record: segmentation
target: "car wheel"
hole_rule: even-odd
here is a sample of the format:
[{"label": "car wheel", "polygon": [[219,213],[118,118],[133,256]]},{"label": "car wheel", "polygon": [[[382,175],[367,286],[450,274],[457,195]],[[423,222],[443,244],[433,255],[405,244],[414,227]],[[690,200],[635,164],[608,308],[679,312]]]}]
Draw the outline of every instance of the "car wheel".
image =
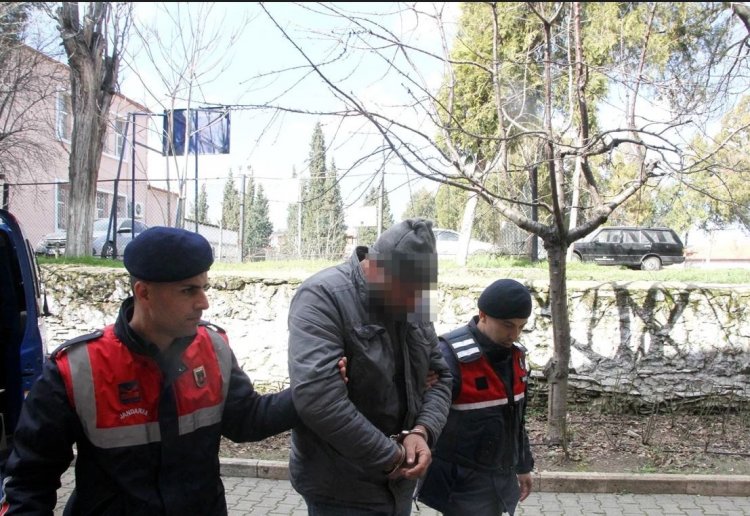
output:
[{"label": "car wheel", "polygon": [[577,263],[582,261],[580,254],[574,252],[571,256],[571,262],[575,262]]},{"label": "car wheel", "polygon": [[110,258],[110,259],[115,257],[115,250],[114,245],[110,242],[106,242],[103,246],[102,248],[101,255],[102,258]]},{"label": "car wheel", "polygon": [[653,256],[649,256],[642,261],[641,265],[641,269],[645,271],[655,271],[660,270],[662,265],[661,260],[657,257]]}]

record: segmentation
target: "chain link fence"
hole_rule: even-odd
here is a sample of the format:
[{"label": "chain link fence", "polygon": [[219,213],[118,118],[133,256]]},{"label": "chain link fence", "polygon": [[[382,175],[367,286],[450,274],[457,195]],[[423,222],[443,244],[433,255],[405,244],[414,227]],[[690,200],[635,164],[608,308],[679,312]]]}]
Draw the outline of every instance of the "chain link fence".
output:
[{"label": "chain link fence", "polygon": [[[270,196],[266,197],[271,230],[266,246],[253,248],[241,245],[247,229],[241,224],[226,228],[226,218],[222,221],[227,183],[227,178],[208,178],[198,180],[198,199],[196,203],[195,179],[186,181],[186,199],[181,202],[177,194],[161,187],[158,181],[121,180],[117,184],[110,180],[99,181],[96,195],[92,255],[118,257],[131,238],[131,232],[137,234],[147,227],[158,225],[175,226],[180,213],[185,212],[182,224],[185,228],[203,234],[211,243],[218,261],[228,262],[274,260],[336,260],[348,258],[357,244],[357,227],[347,227],[343,251],[339,257],[300,251],[296,242],[288,242],[287,221],[289,210],[296,203]],[[2,183],[2,204],[18,218],[37,253],[49,256],[62,256],[65,251],[70,191],[68,182]],[[494,256],[531,256],[533,236],[506,220],[496,234]],[[240,177],[233,179],[239,200],[243,191]],[[117,218],[117,231],[114,237],[112,222]],[[543,246],[537,245],[542,258],[544,251]],[[196,224],[196,204],[198,207],[198,223]]]}]

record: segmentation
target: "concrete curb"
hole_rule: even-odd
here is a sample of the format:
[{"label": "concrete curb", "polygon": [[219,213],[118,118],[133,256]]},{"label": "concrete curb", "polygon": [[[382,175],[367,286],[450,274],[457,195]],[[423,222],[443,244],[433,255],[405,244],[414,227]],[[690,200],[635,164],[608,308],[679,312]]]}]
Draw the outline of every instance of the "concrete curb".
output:
[{"label": "concrete curb", "polygon": [[[538,492],[585,493],[677,494],[684,494],[706,496],[750,496],[750,475],[702,475],[656,474],[595,473],[542,471],[534,473],[534,490]],[[220,458],[221,475],[231,477],[244,477],[283,480],[289,480],[288,464],[286,461],[273,461],[250,459]]]}]

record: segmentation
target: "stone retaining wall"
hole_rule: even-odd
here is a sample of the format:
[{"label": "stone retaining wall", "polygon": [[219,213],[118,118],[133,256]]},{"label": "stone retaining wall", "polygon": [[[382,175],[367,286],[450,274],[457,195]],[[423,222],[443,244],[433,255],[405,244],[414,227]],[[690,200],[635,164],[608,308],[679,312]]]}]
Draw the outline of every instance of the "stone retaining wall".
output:
[{"label": "stone retaining wall", "polygon": [[[609,392],[608,400],[615,396],[648,404],[717,400],[750,400],[750,286],[706,286],[677,283],[620,283],[568,282],[572,345],[571,378],[574,395],[591,397]],[[256,383],[283,384],[287,382],[287,314],[290,301],[300,281],[246,277],[211,272],[210,306],[204,317],[226,329],[240,364]],[[50,350],[69,338],[97,329],[114,320],[120,303],[129,293],[128,279],[124,270],[44,265],[43,274],[51,316],[46,319]],[[541,371],[552,354],[552,333],[547,282],[526,282],[534,297],[534,310],[521,340],[529,351],[529,361],[543,393]],[[476,300],[485,285],[442,284],[437,294],[438,316],[435,329],[440,333],[465,323],[476,311]]]}]

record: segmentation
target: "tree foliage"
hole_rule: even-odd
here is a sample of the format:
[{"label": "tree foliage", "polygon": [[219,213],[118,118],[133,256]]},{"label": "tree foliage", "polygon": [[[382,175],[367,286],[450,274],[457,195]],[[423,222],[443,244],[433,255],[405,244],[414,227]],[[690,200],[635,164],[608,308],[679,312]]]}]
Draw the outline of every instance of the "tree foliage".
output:
[{"label": "tree foliage", "polygon": [[301,254],[306,257],[313,258],[333,258],[342,256],[346,241],[343,211],[343,207],[337,173],[334,167],[329,171],[326,165],[326,151],[325,140],[320,123],[316,123],[310,142],[309,165],[310,177],[305,181],[302,191],[302,215]]},{"label": "tree foliage", "polygon": [[423,218],[431,220],[435,222],[437,218],[436,203],[436,195],[426,188],[422,187],[411,195],[407,207],[402,215],[402,219],[413,218]]},{"label": "tree foliage", "polygon": [[197,211],[194,205],[192,205],[191,218],[203,224],[209,224],[208,213],[209,206],[205,181],[201,186],[198,200]]},{"label": "tree foliage", "polygon": [[235,184],[232,170],[230,169],[224,186],[222,202],[221,226],[232,231],[239,231],[240,221],[240,196]]},{"label": "tree foliage", "polygon": [[[678,186],[698,167],[692,163],[694,134],[701,131],[747,87],[748,55],[747,34],[726,3],[635,3],[527,2],[523,3],[462,3],[456,33],[444,16],[452,4],[413,4],[391,12],[366,13],[328,4],[320,8],[331,20],[343,22],[327,31],[340,45],[336,60],[348,73],[334,75],[327,56],[321,57],[281,25],[265,3],[261,6],[302,57],[311,75],[318,77],[342,106],[329,112],[348,120],[357,117],[369,124],[409,172],[468,192],[461,223],[463,239],[469,237],[475,209],[483,201],[506,220],[542,240],[548,256],[550,310],[553,326],[554,351],[544,370],[550,388],[547,439],[564,443],[569,362],[571,350],[566,279],[566,255],[569,245],[615,217],[621,207],[635,214],[661,195],[683,195]],[[394,106],[397,92],[391,90],[388,104],[357,93],[354,81],[375,77],[402,85],[401,104]],[[437,87],[432,79],[436,64],[442,68],[443,80]],[[413,27],[438,39],[414,37]]]},{"label": "tree foliage", "polygon": [[705,230],[710,230],[733,225],[740,225],[750,231],[750,157],[747,152],[750,142],[750,96],[745,95],[734,108],[723,117],[719,133],[710,137],[697,136],[693,143],[694,154],[690,157],[691,173],[685,175],[677,185],[673,186],[673,201],[669,207],[667,217],[672,218],[688,215],[692,223]]},{"label": "tree foliage", "polygon": [[269,245],[270,237],[273,232],[273,226],[270,219],[268,201],[262,185],[258,184],[256,188],[253,184],[252,192],[252,196],[249,208],[246,205],[247,221],[245,227],[245,256],[251,257],[261,255]]}]

